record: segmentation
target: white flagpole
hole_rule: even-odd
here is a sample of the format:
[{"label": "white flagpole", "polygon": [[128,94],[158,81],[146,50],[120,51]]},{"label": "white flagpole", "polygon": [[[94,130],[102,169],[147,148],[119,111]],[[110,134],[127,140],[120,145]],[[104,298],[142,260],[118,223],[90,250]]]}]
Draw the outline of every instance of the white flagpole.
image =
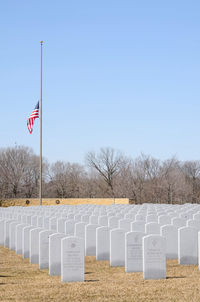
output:
[{"label": "white flagpole", "polygon": [[43,41],[40,41],[41,47],[41,79],[40,96],[40,188],[39,195],[40,201],[40,205],[42,205],[42,51]]}]

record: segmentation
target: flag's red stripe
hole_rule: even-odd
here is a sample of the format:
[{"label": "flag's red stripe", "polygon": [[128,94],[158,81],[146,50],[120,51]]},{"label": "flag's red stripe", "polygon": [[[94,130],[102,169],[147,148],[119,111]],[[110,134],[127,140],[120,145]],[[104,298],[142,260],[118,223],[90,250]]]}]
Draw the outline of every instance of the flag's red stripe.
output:
[{"label": "flag's red stripe", "polygon": [[30,133],[31,134],[32,134],[33,126],[34,122],[36,118],[39,118],[39,111],[38,109],[34,109],[32,113],[28,119],[27,122],[27,126]]}]

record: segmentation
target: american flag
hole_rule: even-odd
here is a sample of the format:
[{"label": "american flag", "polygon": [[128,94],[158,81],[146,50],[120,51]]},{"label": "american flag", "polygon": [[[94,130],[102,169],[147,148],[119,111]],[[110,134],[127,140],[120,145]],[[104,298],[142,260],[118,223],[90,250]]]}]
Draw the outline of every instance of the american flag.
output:
[{"label": "american flag", "polygon": [[39,100],[35,107],[32,113],[28,119],[27,122],[27,126],[30,133],[31,134],[32,134],[32,130],[34,122],[36,118],[39,118]]}]

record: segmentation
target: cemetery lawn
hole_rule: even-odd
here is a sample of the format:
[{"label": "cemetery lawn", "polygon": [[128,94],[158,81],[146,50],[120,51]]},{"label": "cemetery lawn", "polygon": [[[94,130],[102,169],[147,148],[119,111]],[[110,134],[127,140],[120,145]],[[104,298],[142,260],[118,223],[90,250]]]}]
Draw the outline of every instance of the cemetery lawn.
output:
[{"label": "cemetery lawn", "polygon": [[180,266],[175,259],[167,262],[167,280],[150,280],[144,281],[141,273],[125,273],[123,267],[110,268],[108,261],[96,261],[94,257],[85,257],[85,282],[81,283],[62,283],[59,276],[49,276],[48,270],[39,270],[38,265],[30,264],[28,259],[23,259],[20,255],[16,255],[13,251],[0,246],[0,301],[15,301],[24,302],[34,301],[73,302],[96,301],[151,302],[187,302],[200,302],[200,272],[197,266]]}]

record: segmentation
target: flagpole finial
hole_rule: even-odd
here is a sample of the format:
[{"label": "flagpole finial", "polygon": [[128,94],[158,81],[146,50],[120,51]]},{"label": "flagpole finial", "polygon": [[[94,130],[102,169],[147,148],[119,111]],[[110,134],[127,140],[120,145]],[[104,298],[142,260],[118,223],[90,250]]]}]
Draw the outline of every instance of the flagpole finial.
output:
[{"label": "flagpole finial", "polygon": [[40,43],[43,44],[43,41],[41,39]]}]

